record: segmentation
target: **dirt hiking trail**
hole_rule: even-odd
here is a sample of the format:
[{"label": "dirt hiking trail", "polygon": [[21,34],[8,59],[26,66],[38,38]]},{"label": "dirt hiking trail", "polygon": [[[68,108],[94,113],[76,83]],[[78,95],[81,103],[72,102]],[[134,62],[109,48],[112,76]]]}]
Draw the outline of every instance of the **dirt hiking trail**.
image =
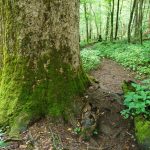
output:
[{"label": "dirt hiking trail", "polygon": [[12,142],[8,149],[13,150],[11,149],[22,150],[63,150],[120,150],[139,150],[135,140],[133,128],[133,120],[125,120],[120,114],[121,109],[122,111],[123,105],[122,106],[123,101],[119,94],[123,93],[121,87],[124,80],[134,80],[134,73],[126,70],[115,62],[108,59],[104,59],[101,64],[99,68],[90,72],[90,75],[94,76],[99,83],[95,85],[95,84],[91,85],[81,100],[85,98],[93,103],[99,107],[101,113],[98,124],[99,124],[99,132],[97,136],[93,137],[87,142],[79,142],[79,136],[74,133],[74,130],[71,125],[65,125],[59,122],[54,124],[48,119],[42,119],[30,127],[26,132],[22,133],[22,142]]},{"label": "dirt hiking trail", "polygon": [[124,80],[131,80],[135,81],[134,79],[135,73],[127,70],[125,69],[120,65],[113,61],[108,59],[104,59],[101,64],[101,66],[96,70],[92,70],[90,74],[96,78],[98,80],[100,88],[93,92],[88,92],[89,96],[89,99],[92,99],[92,101],[96,101],[96,103],[100,108],[101,111],[105,114],[100,117],[100,130],[99,139],[96,139],[97,143],[99,143],[99,145],[103,145],[101,149],[112,150],[138,150],[135,139],[134,135],[133,126],[133,121],[131,120],[124,120],[120,114],[120,110],[121,111],[123,107],[122,105],[123,101],[121,97],[119,99],[119,95],[121,95],[122,91],[122,84]]},{"label": "dirt hiking trail", "polygon": [[135,73],[127,70],[120,65],[118,64],[114,61],[108,59],[104,59],[101,64],[102,64],[99,68],[99,69],[92,71],[91,74],[92,75],[98,80],[100,85],[102,89],[115,93],[121,93],[122,91],[121,87],[124,80],[134,80]]}]

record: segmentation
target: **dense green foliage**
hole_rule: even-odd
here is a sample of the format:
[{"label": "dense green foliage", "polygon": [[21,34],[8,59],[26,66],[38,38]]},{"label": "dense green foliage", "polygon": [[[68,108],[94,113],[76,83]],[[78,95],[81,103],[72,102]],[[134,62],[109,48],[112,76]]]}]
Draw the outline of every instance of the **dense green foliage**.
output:
[{"label": "dense green foliage", "polygon": [[132,84],[132,85],[134,89],[134,91],[127,92],[125,95],[124,105],[126,106],[126,109],[122,111],[121,112],[122,115],[126,118],[130,117],[128,116],[132,116],[134,117],[138,115],[141,115],[145,117],[145,118],[149,118],[150,116],[150,80],[144,80],[142,85],[137,84],[133,83]]},{"label": "dense green foliage", "polygon": [[105,57],[108,57],[113,59],[121,64],[126,67],[131,69],[135,71],[137,71],[141,74],[150,74],[150,55],[150,49],[149,47],[150,45],[147,41],[143,46],[136,44],[126,44],[121,42],[119,43],[111,44],[111,43],[104,45],[105,44],[97,45],[95,46],[102,52]]},{"label": "dense green foliage", "polygon": [[91,69],[95,69],[100,63],[100,55],[99,51],[94,51],[91,49],[84,49],[81,51],[81,55],[83,66],[86,72],[90,71]]},{"label": "dense green foliage", "polygon": [[98,43],[89,50],[90,49],[85,49],[81,51],[81,55],[83,60],[83,63],[86,71],[87,70],[92,69],[97,66],[98,61],[97,61],[99,56],[99,58],[105,57],[110,58],[116,61],[125,67],[138,72],[140,74],[149,75],[150,73],[150,58],[150,44],[149,42],[145,42],[142,46],[138,44],[127,44],[124,42],[118,42],[114,43],[102,42],[103,43]]}]

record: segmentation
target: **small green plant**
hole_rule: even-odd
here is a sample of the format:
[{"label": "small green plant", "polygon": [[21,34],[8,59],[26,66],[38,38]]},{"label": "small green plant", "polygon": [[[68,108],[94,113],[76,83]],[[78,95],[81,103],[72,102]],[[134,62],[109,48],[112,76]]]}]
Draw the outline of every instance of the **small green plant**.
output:
[{"label": "small green plant", "polygon": [[136,84],[137,83],[132,83],[132,85],[135,89],[134,93],[133,91],[129,92],[125,95],[124,106],[125,104],[126,109],[122,110],[121,113],[125,118],[127,118],[131,116],[133,117],[138,115],[142,115],[146,118],[150,118],[150,80],[144,80],[142,85]]},{"label": "small green plant", "polygon": [[76,127],[74,130],[74,131],[76,134],[80,134],[81,132],[81,128],[80,127]]},{"label": "small green plant", "polygon": [[0,148],[6,147],[6,143],[5,142],[0,140]]},{"label": "small green plant", "polygon": [[[79,135],[82,135],[84,138],[84,140],[89,140],[90,137],[87,135],[86,134],[87,130],[82,131],[80,127],[76,127],[74,130],[74,134],[75,133]],[[92,133],[93,136],[97,136],[98,134],[98,130],[96,128]]]},{"label": "small green plant", "polygon": [[96,129],[93,131],[93,135],[98,135],[98,131]]},{"label": "small green plant", "polygon": [[0,131],[0,148],[3,148],[7,146],[7,145],[3,140],[2,138],[4,134],[1,129]]}]

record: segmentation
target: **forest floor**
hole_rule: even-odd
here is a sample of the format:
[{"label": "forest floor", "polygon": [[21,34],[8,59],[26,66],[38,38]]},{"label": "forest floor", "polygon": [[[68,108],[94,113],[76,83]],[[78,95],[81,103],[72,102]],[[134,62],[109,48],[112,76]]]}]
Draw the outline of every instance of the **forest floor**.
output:
[{"label": "forest floor", "polygon": [[98,69],[90,71],[90,75],[94,76],[99,83],[91,85],[87,91],[84,95],[89,101],[95,102],[100,109],[101,114],[99,122],[100,131],[97,136],[91,138],[88,142],[84,142],[79,140],[79,135],[75,134],[74,130],[71,125],[66,125],[53,123],[48,119],[42,119],[30,127],[26,132],[22,133],[21,138],[22,136],[22,141],[17,141],[11,143],[8,149],[11,150],[13,149],[18,150],[60,150],[64,149],[65,150],[139,150],[134,136],[133,125],[133,120],[125,120],[120,114],[120,112],[123,108],[123,100],[116,98],[116,95],[121,95],[122,91],[121,87],[124,80],[134,80],[135,73],[127,70],[113,61],[108,59],[104,59]]}]

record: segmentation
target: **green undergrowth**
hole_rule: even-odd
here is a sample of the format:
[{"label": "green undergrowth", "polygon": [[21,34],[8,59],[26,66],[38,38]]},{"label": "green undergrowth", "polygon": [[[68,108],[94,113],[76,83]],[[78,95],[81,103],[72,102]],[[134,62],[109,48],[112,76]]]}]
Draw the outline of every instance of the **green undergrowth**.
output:
[{"label": "green undergrowth", "polygon": [[142,81],[141,85],[136,83],[127,83],[125,82],[122,87],[125,95],[124,96],[124,104],[125,108],[121,113],[125,118],[132,117],[130,116],[135,117],[140,115],[143,116],[145,118],[150,119],[150,80],[145,80],[143,81]]},{"label": "green undergrowth", "polygon": [[88,45],[87,41],[82,41],[81,43],[80,41],[80,46],[81,48],[87,45]]},{"label": "green undergrowth", "polygon": [[94,69],[98,67],[100,63],[100,52],[96,50],[97,51],[95,51],[91,49],[87,49],[89,50],[85,49],[81,51],[81,55],[83,66],[86,72],[91,71],[89,70]]},{"label": "green undergrowth", "polygon": [[0,148],[4,148],[4,150],[7,145],[4,140],[3,137],[4,134],[2,130],[0,128]]},{"label": "green undergrowth", "polygon": [[89,42],[85,41],[81,41],[80,44],[80,48],[82,48],[94,43],[98,41],[94,40],[90,40],[89,38]]},{"label": "green undergrowth", "polygon": [[[141,75],[150,75],[150,43],[149,41],[145,42],[144,43],[143,45],[137,44],[128,44],[123,41],[120,41],[112,43],[108,42],[103,42],[95,44],[92,48],[93,49],[83,49],[81,52],[81,56],[83,61],[83,65],[86,71],[94,68],[98,65],[98,59],[101,59],[102,57],[109,58],[116,61],[117,62],[125,67],[137,72]],[[100,61],[99,62],[100,64]]]},{"label": "green undergrowth", "polygon": [[141,147],[139,148],[145,150],[150,149],[147,147],[150,147],[150,80],[145,80],[141,82],[141,84],[134,83],[133,81],[124,81],[122,87],[124,95],[124,110],[121,111],[121,113],[124,117],[126,119],[130,117],[134,119],[134,121],[135,133],[138,144]]}]

